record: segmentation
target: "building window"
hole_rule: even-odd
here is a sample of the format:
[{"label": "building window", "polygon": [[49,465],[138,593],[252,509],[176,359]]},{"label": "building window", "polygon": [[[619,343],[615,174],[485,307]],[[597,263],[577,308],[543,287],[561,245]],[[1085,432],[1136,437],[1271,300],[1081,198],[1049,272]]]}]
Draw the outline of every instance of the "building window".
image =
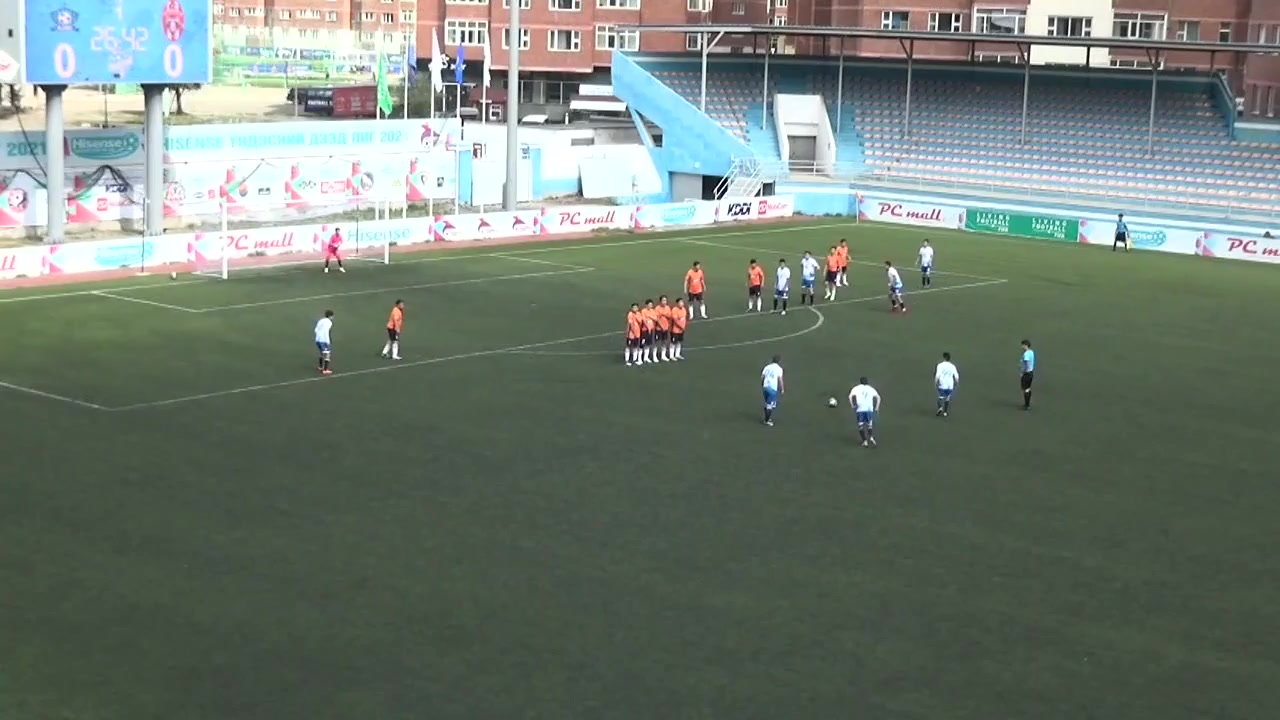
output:
[{"label": "building window", "polygon": [[[519,7],[524,10],[531,9],[531,0],[520,0],[520,4]],[[510,8],[510,0],[503,0],[503,8]]]},{"label": "building window", "polygon": [[395,17],[393,13],[382,13],[382,24],[393,24],[395,21]]},{"label": "building window", "polygon": [[1200,39],[1200,21],[1179,21],[1176,33],[1176,39],[1180,41],[1194,42]]},{"label": "building window", "polygon": [[580,11],[582,8],[582,0],[549,0],[549,6],[552,11]]},{"label": "building window", "polygon": [[702,51],[702,34],[698,33],[686,33],[686,50],[691,51]]},{"label": "building window", "polygon": [[1230,43],[1232,36],[1232,25],[1228,22],[1219,23],[1218,42],[1223,43]]},{"label": "building window", "polygon": [[992,8],[981,8],[974,11],[974,32],[985,34],[1022,35],[1026,33],[1026,10],[1018,9]]},{"label": "building window", "polygon": [[1050,16],[1048,20],[1048,28],[1047,35],[1051,37],[1063,37],[1084,38],[1091,37],[1092,17]]},{"label": "building window", "polygon": [[213,7],[215,15],[220,16],[224,14],[225,10],[224,6],[220,4],[215,4]]},{"label": "building window", "polygon": [[963,32],[963,15],[959,13],[931,12],[929,15],[929,21],[928,30],[934,32]]},{"label": "building window", "polygon": [[905,30],[909,29],[909,12],[903,11],[884,11],[882,14],[881,29],[886,30]]},{"label": "building window", "polygon": [[[531,39],[530,29],[522,27],[520,30],[520,50],[528,50],[531,46]],[[502,29],[502,49],[510,49],[510,27]]]},{"label": "building window", "polygon": [[787,17],[784,15],[774,15],[771,19],[771,25],[780,27],[787,25]]},{"label": "building window", "polygon": [[548,32],[548,50],[556,52],[578,52],[581,48],[581,32],[577,30],[552,30]]},{"label": "building window", "polygon": [[488,30],[488,22],[472,20],[445,20],[445,44],[451,47],[462,45],[480,46],[484,44]]},{"label": "building window", "polygon": [[596,0],[596,8],[607,9],[638,10],[641,8],[641,0]]},{"label": "building window", "polygon": [[691,12],[697,12],[702,13],[709,12],[711,0],[687,0],[687,10]]},{"label": "building window", "polygon": [[788,6],[788,0],[774,0],[773,5],[776,9],[786,9]]},{"label": "building window", "polygon": [[230,7],[228,14],[231,17],[239,17],[241,14],[241,9],[238,7]]},{"label": "building window", "polygon": [[1114,16],[1113,29],[1113,36],[1119,38],[1157,40],[1166,40],[1166,27],[1167,19],[1164,14],[1154,13],[1126,12],[1116,12]]},{"label": "building window", "polygon": [[361,16],[361,22],[374,22],[376,18],[376,13],[372,12],[363,12]]},{"label": "building window", "polygon": [[466,4],[487,5],[489,0],[446,0],[446,4]]},{"label": "building window", "polygon": [[1019,56],[1015,54],[989,54],[979,53],[974,56],[975,61],[980,63],[1003,64],[1020,64],[1021,61]]},{"label": "building window", "polygon": [[[1112,57],[1110,60],[1110,66],[1114,68],[1135,69],[1149,70],[1153,68],[1150,61],[1145,59],[1129,59]],[[1163,58],[1156,68],[1163,68],[1164,64]]]},{"label": "building window", "polygon": [[738,16],[745,15],[746,6],[745,2],[738,1],[732,3],[731,8],[731,14]]},{"label": "building window", "polygon": [[640,42],[639,31],[634,29],[619,30],[615,25],[596,25],[595,50],[639,51]]},{"label": "building window", "polygon": [[410,11],[402,11],[400,15],[402,23],[413,23],[415,18],[414,12]]},{"label": "building window", "polygon": [[291,11],[287,9],[283,9],[278,11],[278,17],[283,20],[291,19],[292,15]]}]

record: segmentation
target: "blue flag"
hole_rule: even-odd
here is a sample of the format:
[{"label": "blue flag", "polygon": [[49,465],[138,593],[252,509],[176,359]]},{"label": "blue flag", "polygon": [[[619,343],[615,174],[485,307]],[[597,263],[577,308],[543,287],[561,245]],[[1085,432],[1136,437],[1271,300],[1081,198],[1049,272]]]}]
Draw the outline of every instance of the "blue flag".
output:
[{"label": "blue flag", "polygon": [[465,58],[463,45],[460,43],[458,46],[457,54],[455,62],[455,80],[457,84],[461,86],[463,84],[464,72],[464,66]]}]

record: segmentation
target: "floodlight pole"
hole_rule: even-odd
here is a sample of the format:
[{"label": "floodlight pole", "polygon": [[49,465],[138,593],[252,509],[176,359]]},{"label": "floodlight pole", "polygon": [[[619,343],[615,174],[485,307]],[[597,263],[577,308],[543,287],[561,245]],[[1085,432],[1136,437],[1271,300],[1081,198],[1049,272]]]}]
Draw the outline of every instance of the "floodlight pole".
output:
[{"label": "floodlight pole", "polygon": [[45,142],[46,158],[46,182],[48,214],[46,232],[48,243],[62,243],[65,239],[66,202],[65,179],[64,133],[65,121],[63,103],[63,95],[66,85],[41,86],[45,97],[46,113]]},{"label": "floodlight pole", "polygon": [[842,35],[838,40],[838,72],[837,95],[836,124],[835,131],[838,137],[840,130],[842,118],[843,90],[844,64],[844,57],[845,53],[844,44],[844,38]]},{"label": "floodlight pole", "polygon": [[771,47],[772,35],[766,34],[766,43],[763,76],[762,95],[763,107],[761,121],[761,130],[765,129],[767,125],[769,99],[768,96],[769,71],[769,64],[771,52]]},{"label": "floodlight pole", "polygon": [[914,49],[914,40],[909,40],[905,41],[899,40],[900,45],[906,54],[907,62],[907,73],[906,96],[905,102],[903,134],[904,139],[909,138],[911,129],[911,116],[913,73]]},{"label": "floodlight pole", "polygon": [[1025,145],[1027,141],[1029,94],[1030,72],[1030,50],[1029,46],[1025,47],[1021,44],[1017,44],[1017,48],[1021,61],[1024,66],[1024,83],[1022,97],[1021,120],[1021,144]]},{"label": "floodlight pole", "polygon": [[[520,0],[511,0],[509,15],[509,62],[507,90],[506,145],[506,168],[503,198],[504,211],[513,212],[517,209],[518,199],[520,151],[518,133],[520,93],[519,84],[520,36]],[[455,187],[458,180],[455,176]]]},{"label": "floodlight pole", "polygon": [[1148,140],[1148,156],[1154,156],[1154,131],[1156,111],[1159,66],[1160,62],[1160,50],[1153,51],[1147,50],[1148,59],[1152,67],[1152,78],[1149,117]]},{"label": "floodlight pole", "polygon": [[164,86],[147,84],[142,86],[144,94],[144,176],[145,180],[144,225],[144,236],[153,237],[163,235],[165,201],[164,164]]},{"label": "floodlight pole", "polygon": [[700,34],[702,50],[701,48],[701,79],[700,102],[700,111],[705,113],[706,111],[708,60],[709,51],[723,38],[725,32],[719,32],[709,44],[707,41],[708,33],[704,32]]}]

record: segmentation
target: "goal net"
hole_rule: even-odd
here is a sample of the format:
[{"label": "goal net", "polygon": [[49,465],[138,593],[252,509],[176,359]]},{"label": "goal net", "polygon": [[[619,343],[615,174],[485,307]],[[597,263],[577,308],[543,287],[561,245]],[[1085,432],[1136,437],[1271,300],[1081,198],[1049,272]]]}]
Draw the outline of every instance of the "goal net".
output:
[{"label": "goal net", "polygon": [[[194,275],[226,279],[250,273],[270,273],[321,267],[328,256],[327,250],[335,236],[340,240],[338,256],[329,263],[336,271],[339,258],[345,267],[354,264],[390,264],[390,246],[383,233],[362,232],[362,225],[389,218],[393,205],[383,200],[357,206],[347,203],[335,207],[332,216],[319,219],[298,219],[295,223],[282,222],[237,228],[236,218],[228,216],[224,209],[221,229],[197,232],[187,250]],[[282,206],[277,217],[288,218],[287,208]],[[262,208],[255,208],[255,215],[261,216]]]}]

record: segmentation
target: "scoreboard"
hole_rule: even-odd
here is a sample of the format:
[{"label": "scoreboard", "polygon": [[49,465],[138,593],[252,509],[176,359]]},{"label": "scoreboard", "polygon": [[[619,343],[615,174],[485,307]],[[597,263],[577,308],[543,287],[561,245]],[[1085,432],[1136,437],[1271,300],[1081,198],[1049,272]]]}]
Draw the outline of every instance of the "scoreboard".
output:
[{"label": "scoreboard", "polygon": [[212,63],[212,0],[23,0],[25,46],[23,67],[27,83],[41,85],[103,84],[203,84],[211,81]]}]

